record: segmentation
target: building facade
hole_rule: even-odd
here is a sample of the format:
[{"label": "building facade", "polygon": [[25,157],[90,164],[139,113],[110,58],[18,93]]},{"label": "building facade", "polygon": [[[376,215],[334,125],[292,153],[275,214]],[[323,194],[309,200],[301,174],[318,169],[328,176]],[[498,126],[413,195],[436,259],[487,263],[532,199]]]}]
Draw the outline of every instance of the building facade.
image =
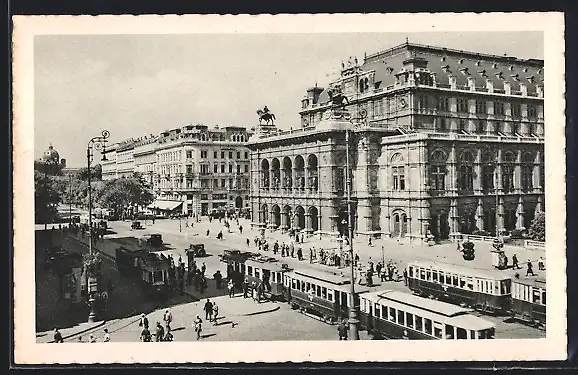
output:
[{"label": "building facade", "polygon": [[[302,102],[301,129],[263,133],[257,132],[247,145],[251,150],[251,206],[254,223],[282,229],[295,228],[336,235],[345,229],[347,216],[345,166],[350,166],[355,231],[359,234],[399,237],[412,241],[424,241],[431,237],[441,240],[468,233],[489,234],[527,228],[536,213],[544,209],[544,150],[543,61],[481,54],[407,43],[366,57],[360,65],[355,59],[342,64],[340,77],[330,84],[328,88],[312,87]],[[346,151],[346,131],[349,135],[349,155]]]},{"label": "building facade", "polygon": [[249,151],[245,145],[252,132],[243,127],[232,126],[211,128],[198,124],[165,131],[159,134],[126,140],[107,148],[107,162],[103,162],[103,179],[119,178],[132,176],[134,172],[138,172],[142,178],[152,186],[157,199],[149,208],[165,211],[204,215],[219,209],[249,209]]}]

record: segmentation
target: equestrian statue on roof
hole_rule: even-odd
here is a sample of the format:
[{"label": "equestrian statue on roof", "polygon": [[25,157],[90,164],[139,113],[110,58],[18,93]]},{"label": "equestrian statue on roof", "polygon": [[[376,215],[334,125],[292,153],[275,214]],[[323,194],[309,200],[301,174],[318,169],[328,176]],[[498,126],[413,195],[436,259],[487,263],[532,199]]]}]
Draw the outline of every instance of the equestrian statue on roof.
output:
[{"label": "equestrian statue on roof", "polygon": [[274,125],[275,115],[271,113],[267,106],[264,106],[263,110],[260,109],[256,111],[259,117],[259,124],[261,125],[263,120],[268,125]]},{"label": "equestrian statue on roof", "polygon": [[329,101],[332,103],[332,107],[339,107],[343,110],[345,110],[345,105],[349,103],[349,99],[342,92],[340,87],[336,86],[337,87],[333,87],[328,90]]}]

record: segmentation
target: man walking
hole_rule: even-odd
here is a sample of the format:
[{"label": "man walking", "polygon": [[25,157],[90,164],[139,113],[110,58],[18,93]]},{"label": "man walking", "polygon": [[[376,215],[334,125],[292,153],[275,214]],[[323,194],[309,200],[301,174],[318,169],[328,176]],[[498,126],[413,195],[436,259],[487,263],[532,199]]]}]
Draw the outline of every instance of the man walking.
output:
[{"label": "man walking", "polygon": [[213,322],[215,326],[217,325],[218,313],[218,306],[215,302],[213,305]]},{"label": "man walking", "polygon": [[243,294],[243,298],[247,298],[248,292],[248,280],[249,279],[245,278],[242,284]]},{"label": "man walking", "polygon": [[54,332],[54,342],[57,343],[64,343],[63,337],[62,336],[57,327],[56,329],[55,327]]},{"label": "man walking", "polygon": [[228,289],[229,297],[232,298],[233,298],[234,294],[234,283],[232,279],[231,278],[228,282]]},{"label": "man walking", "polygon": [[213,306],[213,305],[208,298],[204,306],[204,310],[206,314],[206,318],[209,322],[212,320]]},{"label": "man walking", "polygon": [[163,319],[165,326],[165,330],[166,332],[170,332],[171,330],[172,316],[172,312],[171,314],[170,309],[167,308],[163,317]]},{"label": "man walking", "polygon": [[339,336],[339,340],[347,340],[348,338],[348,328],[345,319],[342,319],[340,323],[337,328]]},{"label": "man walking", "polygon": [[512,260],[513,266],[511,267],[515,270],[520,269],[518,259],[516,254],[513,254]]},{"label": "man walking", "polygon": [[163,340],[164,336],[164,330],[160,322],[156,322],[155,340],[156,342],[160,342]]},{"label": "man walking", "polygon": [[533,268],[531,260],[528,259],[527,264],[527,269],[526,276],[531,275],[531,276],[535,276],[534,271],[533,273]]},{"label": "man walking", "polygon": [[193,327],[196,333],[197,337],[196,337],[198,341],[201,337],[202,327],[202,320],[198,314],[197,313],[196,318],[193,323]]}]

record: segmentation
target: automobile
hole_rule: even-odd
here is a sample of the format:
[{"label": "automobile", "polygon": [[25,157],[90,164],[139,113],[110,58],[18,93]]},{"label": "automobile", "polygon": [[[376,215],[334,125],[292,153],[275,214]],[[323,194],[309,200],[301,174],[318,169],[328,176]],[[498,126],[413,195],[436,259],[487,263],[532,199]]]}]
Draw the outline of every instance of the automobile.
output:
[{"label": "automobile", "polygon": [[189,248],[187,249],[186,250],[187,254],[191,252],[193,256],[198,257],[202,257],[206,256],[206,251],[204,245],[205,244],[190,244]]},{"label": "automobile", "polygon": [[151,246],[149,247],[157,248],[162,247],[163,243],[161,234],[152,234],[148,235],[145,235],[140,238],[139,241],[141,244],[141,247],[143,247],[142,245]]},{"label": "automobile", "polygon": [[131,229],[143,229],[143,227],[140,221],[133,221],[131,225]]}]

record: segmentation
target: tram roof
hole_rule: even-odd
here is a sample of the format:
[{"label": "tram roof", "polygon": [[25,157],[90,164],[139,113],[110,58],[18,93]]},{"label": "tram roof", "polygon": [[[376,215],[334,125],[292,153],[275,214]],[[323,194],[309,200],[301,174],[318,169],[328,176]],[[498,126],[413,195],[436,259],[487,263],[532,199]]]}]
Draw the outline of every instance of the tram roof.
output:
[{"label": "tram roof", "polygon": [[349,284],[352,282],[349,278],[338,275],[331,273],[317,270],[313,269],[297,269],[293,272],[301,276],[304,276],[309,278],[327,282],[333,284],[340,285]]},{"label": "tram roof", "polygon": [[521,276],[518,278],[512,278],[512,282],[515,283],[519,284],[532,286],[538,288],[546,288],[546,279],[542,277],[525,277]]},{"label": "tram roof", "polygon": [[477,316],[470,314],[466,314],[457,316],[449,318],[448,323],[454,326],[465,328],[478,331],[488,329],[496,328],[496,325],[492,322]]},{"label": "tram roof", "polygon": [[499,271],[494,272],[490,270],[485,270],[468,267],[446,263],[433,261],[414,261],[407,264],[417,266],[424,268],[434,269],[445,272],[461,274],[467,276],[497,280],[503,280],[512,278],[508,275],[500,274]]},{"label": "tram roof", "polygon": [[376,302],[380,300],[390,300],[406,306],[414,307],[419,309],[428,311],[448,317],[455,317],[455,316],[472,312],[472,310],[448,303],[431,299],[420,297],[412,294],[399,291],[389,290],[382,290],[364,294],[362,297],[369,300]]},{"label": "tram roof", "polygon": [[284,268],[282,263],[278,261],[265,261],[257,259],[247,259],[244,263],[249,266],[257,267],[263,269],[274,271],[278,272],[286,270],[289,270],[289,268]]}]

